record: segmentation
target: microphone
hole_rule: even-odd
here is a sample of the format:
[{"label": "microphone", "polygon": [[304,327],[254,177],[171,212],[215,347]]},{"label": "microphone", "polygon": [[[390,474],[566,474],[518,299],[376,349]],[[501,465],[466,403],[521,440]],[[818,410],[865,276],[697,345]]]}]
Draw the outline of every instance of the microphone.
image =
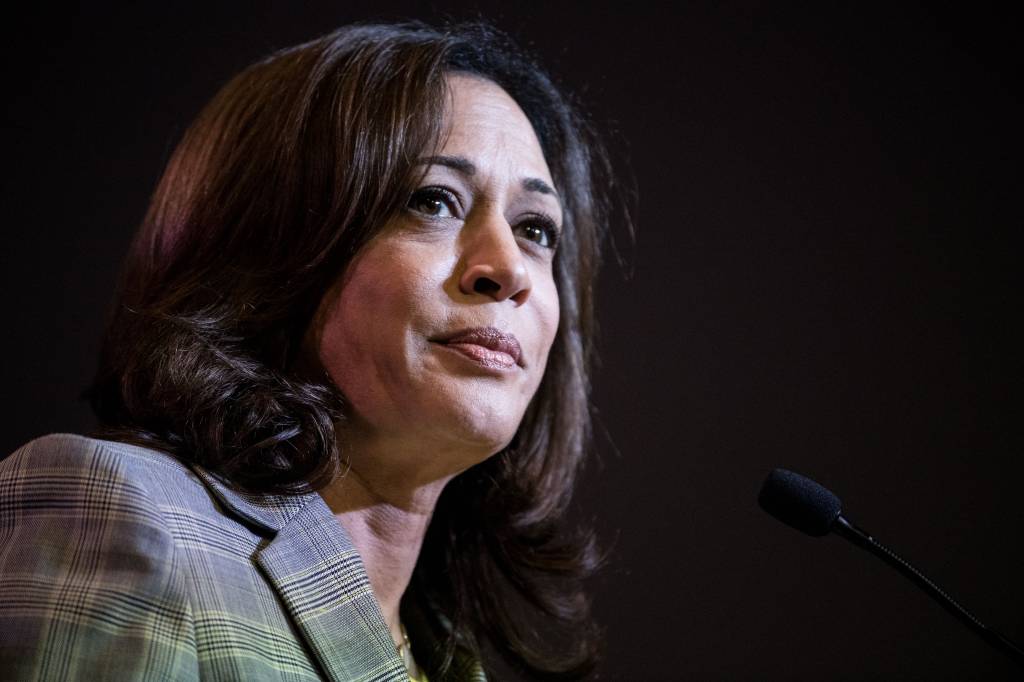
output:
[{"label": "microphone", "polygon": [[1024,669],[1024,652],[1017,645],[984,624],[949,596],[939,587],[914,567],[844,517],[841,502],[835,494],[814,481],[794,472],[783,469],[775,469],[766,478],[758,498],[760,506],[767,512],[784,523],[812,536],[822,536],[834,532],[875,555],[909,579],[931,596],[945,609],[992,646]]}]

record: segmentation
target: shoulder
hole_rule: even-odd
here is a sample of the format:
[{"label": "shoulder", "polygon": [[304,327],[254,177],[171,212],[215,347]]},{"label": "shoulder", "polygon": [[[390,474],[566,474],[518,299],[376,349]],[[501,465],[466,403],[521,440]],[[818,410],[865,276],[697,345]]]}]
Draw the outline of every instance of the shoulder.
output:
[{"label": "shoulder", "polygon": [[106,551],[108,555],[145,556],[162,569],[169,565],[174,546],[171,530],[163,513],[174,490],[204,487],[185,466],[168,454],[145,448],[71,434],[50,434],[25,444],[0,463],[0,544],[18,547],[20,551],[0,553],[0,568],[31,561],[37,562],[35,568],[48,570],[74,563],[74,558]]},{"label": "shoulder", "polygon": [[172,476],[184,474],[188,471],[187,467],[171,455],[157,450],[120,442],[104,440],[68,433],[56,433],[39,437],[23,445],[0,462],[0,472],[8,476],[18,472],[25,473],[43,470],[66,473],[79,472],[94,472],[93,475],[136,476],[143,474],[167,475]]},{"label": "shoulder", "polygon": [[185,493],[202,493],[204,486],[198,477],[184,464],[168,453],[125,443],[97,439],[75,434],[59,433],[42,436],[27,443],[0,462],[0,505],[18,504],[21,499],[58,497],[81,504],[110,504],[116,501],[135,503],[145,508],[157,507],[163,499]]},{"label": "shoulder", "polygon": [[226,534],[233,545],[258,543],[261,532],[231,505],[237,497],[212,474],[197,466],[193,468],[166,452],[131,444],[71,434],[49,434],[25,444],[0,463],[0,540],[14,528],[46,523],[63,536],[89,529],[103,529],[104,543],[135,543],[154,551],[159,547],[168,553],[180,548],[179,559],[193,559],[197,541],[204,546]]},{"label": "shoulder", "polygon": [[[188,485],[188,469],[168,455],[143,448],[67,434],[54,434],[30,441],[0,463],[0,611],[6,624],[0,636],[0,668],[14,672],[14,679],[48,679],[65,677],[71,670],[96,672],[101,678],[129,679],[169,669],[181,677],[195,665],[190,601],[173,538],[157,500],[160,481],[172,480],[171,489]],[[139,661],[112,654],[117,650],[141,655]]]}]

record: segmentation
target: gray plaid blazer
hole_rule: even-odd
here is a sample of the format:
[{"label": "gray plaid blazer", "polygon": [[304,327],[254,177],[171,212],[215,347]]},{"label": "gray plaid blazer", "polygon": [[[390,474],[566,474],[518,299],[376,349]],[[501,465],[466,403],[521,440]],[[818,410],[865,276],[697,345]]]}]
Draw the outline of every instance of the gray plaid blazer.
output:
[{"label": "gray plaid blazer", "polygon": [[[409,679],[379,609],[357,550],[318,493],[299,497],[240,495],[210,473],[152,449],[66,434],[53,434],[33,440],[0,462],[0,678],[22,680],[268,680],[403,681]],[[479,662],[461,651],[449,680],[485,680]],[[407,622],[414,646],[429,633]]]}]

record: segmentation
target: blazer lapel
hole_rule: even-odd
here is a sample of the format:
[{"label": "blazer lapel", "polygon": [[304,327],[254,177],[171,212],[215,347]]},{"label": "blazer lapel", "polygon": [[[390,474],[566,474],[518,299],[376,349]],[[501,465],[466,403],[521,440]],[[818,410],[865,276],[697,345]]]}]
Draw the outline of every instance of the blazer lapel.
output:
[{"label": "blazer lapel", "polygon": [[407,675],[371,589],[367,575],[357,551],[323,500],[317,495],[291,519],[259,554],[256,559],[280,595],[331,680],[346,681],[364,680],[378,682],[407,680]]},{"label": "blazer lapel", "polygon": [[279,595],[328,679],[337,682],[405,682],[408,677],[372,591],[364,565],[355,547],[320,495],[315,493],[296,497],[243,495],[226,486],[219,478],[198,467],[193,468],[222,503],[236,514],[275,535],[257,554],[255,560]]}]

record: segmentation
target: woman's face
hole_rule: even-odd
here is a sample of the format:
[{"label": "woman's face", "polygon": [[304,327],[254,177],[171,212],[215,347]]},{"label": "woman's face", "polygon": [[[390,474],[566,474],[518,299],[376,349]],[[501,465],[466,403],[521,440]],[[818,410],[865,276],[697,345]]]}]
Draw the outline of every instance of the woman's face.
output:
[{"label": "woman's face", "polygon": [[431,461],[439,473],[462,470],[501,449],[511,440],[542,378],[559,319],[559,303],[551,266],[563,215],[541,147],[526,116],[506,92],[492,82],[471,76],[453,75],[448,78],[451,95],[446,118],[451,132],[440,152],[422,160],[423,179],[402,213],[391,220],[360,252],[321,303],[313,333],[321,364],[349,401],[344,439],[355,447],[372,439],[400,457]]}]

